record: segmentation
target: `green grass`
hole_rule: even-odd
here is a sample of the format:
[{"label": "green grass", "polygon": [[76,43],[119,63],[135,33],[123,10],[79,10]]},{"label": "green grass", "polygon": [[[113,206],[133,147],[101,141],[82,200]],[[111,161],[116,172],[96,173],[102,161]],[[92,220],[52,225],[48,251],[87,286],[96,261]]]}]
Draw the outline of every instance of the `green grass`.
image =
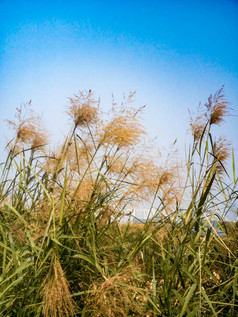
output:
[{"label": "green grass", "polygon": [[[1,166],[0,195],[0,316],[173,316],[238,316],[238,268],[237,229],[236,224],[223,222],[237,198],[237,178],[235,173],[234,154],[232,154],[232,176],[227,175],[226,163],[228,148],[223,141],[213,141],[212,126],[223,121],[227,105],[220,90],[214,97],[213,102],[207,110],[207,115],[193,121],[193,143],[189,148],[186,161],[178,174],[174,164],[159,165],[157,161],[141,156],[138,146],[144,131],[138,120],[138,112],[126,106],[122,109],[114,108],[113,116],[105,121],[94,104],[91,93],[83,94],[71,100],[70,116],[73,120],[73,127],[62,146],[53,152],[43,146],[44,137],[39,130],[34,130],[35,120],[32,116],[13,125],[17,135],[5,161]],[[121,223],[126,213],[129,219],[133,220],[133,208],[146,201],[151,201],[146,224]],[[212,224],[216,220],[226,236],[220,238]],[[131,102],[132,95],[126,102]]]}]

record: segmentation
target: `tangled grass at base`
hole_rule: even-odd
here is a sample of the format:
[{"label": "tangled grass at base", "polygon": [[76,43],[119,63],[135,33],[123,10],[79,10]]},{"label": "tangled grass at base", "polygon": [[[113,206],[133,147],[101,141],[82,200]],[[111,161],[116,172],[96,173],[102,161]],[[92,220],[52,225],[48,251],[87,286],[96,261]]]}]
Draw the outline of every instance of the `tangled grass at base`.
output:
[{"label": "tangled grass at base", "polygon": [[[190,122],[194,141],[188,151],[186,163],[171,160],[164,163],[145,142],[146,134],[140,118],[143,109],[132,108],[133,94],[118,107],[114,102],[111,113],[106,117],[91,93],[83,92],[69,100],[70,105],[66,112],[72,121],[72,128],[61,146],[51,150],[46,139],[47,133],[40,120],[32,111],[24,114],[29,108],[17,109],[15,121],[7,121],[16,133],[16,138],[8,144],[8,155],[5,162],[1,164],[0,199],[0,316],[47,316],[51,317],[74,316],[238,316],[238,237],[236,223],[223,221],[231,212],[237,197],[237,178],[235,174],[234,156],[227,141],[221,138],[215,140],[212,135],[213,125],[220,125],[229,112],[229,105],[220,89]],[[146,223],[140,224],[132,223],[135,208],[150,201]],[[226,164],[229,158],[233,166],[231,176],[227,174]],[[221,238],[217,233],[217,227],[225,233]],[[122,223],[126,216],[130,221]]]}]

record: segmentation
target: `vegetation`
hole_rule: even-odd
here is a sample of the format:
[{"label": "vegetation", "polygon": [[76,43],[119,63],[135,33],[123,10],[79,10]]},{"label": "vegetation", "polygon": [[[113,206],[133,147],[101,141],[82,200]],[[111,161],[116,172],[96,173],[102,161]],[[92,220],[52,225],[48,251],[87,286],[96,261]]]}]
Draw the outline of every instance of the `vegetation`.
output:
[{"label": "vegetation", "polygon": [[[145,141],[146,133],[139,120],[144,108],[136,109],[132,107],[133,93],[119,106],[113,102],[112,111],[107,115],[102,112],[91,92],[82,92],[70,99],[67,114],[72,121],[72,128],[61,146],[53,150],[48,146],[47,133],[40,120],[31,110],[30,105],[17,109],[15,121],[7,122],[16,131],[16,137],[8,145],[8,155],[1,167],[0,196],[0,316],[212,316],[238,316],[238,265],[237,232],[234,224],[223,221],[230,212],[237,197],[237,178],[235,174],[234,158],[228,142],[221,138],[215,140],[212,136],[212,126],[220,125],[229,112],[229,106],[221,88],[191,120],[193,143],[189,148],[186,162],[178,163],[171,159],[162,164],[162,160]],[[133,224],[134,210],[140,206],[148,206],[148,218],[144,224]],[[226,165],[229,156],[233,162],[232,175],[228,176]],[[220,237],[213,225],[215,220],[226,236]]]}]

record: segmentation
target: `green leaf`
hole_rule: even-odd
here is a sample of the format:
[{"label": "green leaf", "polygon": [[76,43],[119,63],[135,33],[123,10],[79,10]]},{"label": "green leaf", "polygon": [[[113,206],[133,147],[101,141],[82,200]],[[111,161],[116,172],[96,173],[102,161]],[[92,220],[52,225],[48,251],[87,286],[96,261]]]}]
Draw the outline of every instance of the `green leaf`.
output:
[{"label": "green leaf", "polygon": [[189,303],[197,287],[197,284],[193,284],[190,288],[185,298],[184,304],[181,311],[180,316],[181,317],[182,317],[185,312],[187,309]]}]

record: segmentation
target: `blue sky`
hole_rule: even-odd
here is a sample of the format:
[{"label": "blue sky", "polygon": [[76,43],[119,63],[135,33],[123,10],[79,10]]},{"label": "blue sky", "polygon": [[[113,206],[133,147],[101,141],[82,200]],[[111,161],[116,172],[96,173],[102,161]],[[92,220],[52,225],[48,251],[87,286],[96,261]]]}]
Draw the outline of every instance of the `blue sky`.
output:
[{"label": "blue sky", "polygon": [[72,0],[56,1],[22,1],[0,0],[0,140],[2,149],[9,132],[3,120],[14,116],[15,108],[31,99],[34,107],[42,116],[52,134],[52,139],[57,140],[66,132],[67,120],[63,112],[68,103],[66,98],[84,89],[92,89],[96,96],[101,97],[101,105],[104,110],[110,108],[112,92],[119,103],[124,93],[137,90],[135,105],[141,106],[146,104],[144,123],[152,138],[157,136],[158,144],[166,148],[177,138],[182,152],[184,152],[184,144],[189,126],[188,108],[195,109],[200,101],[204,103],[209,95],[216,92],[224,83],[226,95],[234,110],[232,117],[227,118],[221,133],[231,140],[238,157],[238,1],[227,0],[187,1],[156,1],[150,0],[122,1],[89,1]]}]

